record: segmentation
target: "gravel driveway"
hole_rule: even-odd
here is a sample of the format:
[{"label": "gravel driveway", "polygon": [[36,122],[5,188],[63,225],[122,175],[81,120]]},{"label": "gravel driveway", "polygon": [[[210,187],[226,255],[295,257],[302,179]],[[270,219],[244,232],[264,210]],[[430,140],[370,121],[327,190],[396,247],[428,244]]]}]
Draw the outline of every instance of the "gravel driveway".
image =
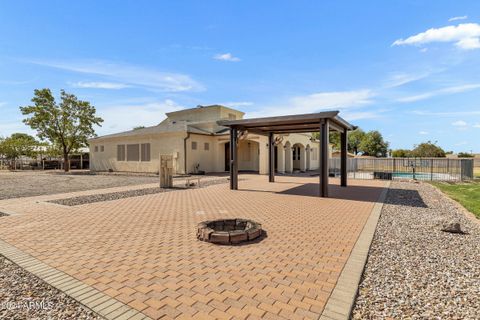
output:
[{"label": "gravel driveway", "polygon": [[[403,318],[420,319],[479,319],[480,309],[480,225],[467,218],[461,210],[428,184],[393,182],[389,191],[374,238],[353,314],[353,319],[399,319]],[[443,221],[459,221],[468,234],[464,235],[442,232]]]},{"label": "gravel driveway", "polygon": [[159,178],[152,176],[104,175],[102,174],[96,175],[84,174],[65,174],[48,171],[44,172],[34,171],[29,171],[25,172],[0,172],[0,200],[12,198],[34,196],[97,189],[153,183],[157,183]]}]

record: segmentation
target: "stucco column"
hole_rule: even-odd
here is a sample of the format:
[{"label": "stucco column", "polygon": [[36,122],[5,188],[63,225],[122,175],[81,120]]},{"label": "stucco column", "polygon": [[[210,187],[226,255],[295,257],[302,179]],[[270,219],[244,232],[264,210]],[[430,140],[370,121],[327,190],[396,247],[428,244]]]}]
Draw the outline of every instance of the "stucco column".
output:
[{"label": "stucco column", "polygon": [[285,150],[283,145],[281,144],[280,143],[277,147],[277,171],[280,173],[285,173]]},{"label": "stucco column", "polygon": [[306,148],[306,171],[311,170],[311,148],[312,147],[308,146]]},{"label": "stucco column", "polygon": [[290,145],[286,145],[285,150],[285,172],[288,173],[292,173],[293,171],[293,161],[292,156],[293,158],[292,148]]},{"label": "stucco column", "polygon": [[300,147],[300,171],[304,172],[305,170],[306,172],[306,150],[303,146],[301,149]]}]

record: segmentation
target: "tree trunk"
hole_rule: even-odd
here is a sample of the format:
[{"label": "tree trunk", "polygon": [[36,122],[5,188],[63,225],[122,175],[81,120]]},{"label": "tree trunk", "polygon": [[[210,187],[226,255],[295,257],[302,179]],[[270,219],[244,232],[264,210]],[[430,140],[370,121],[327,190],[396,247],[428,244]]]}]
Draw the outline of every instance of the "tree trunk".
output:
[{"label": "tree trunk", "polygon": [[70,168],[69,158],[68,153],[64,152],[64,170],[65,172],[69,172]]}]

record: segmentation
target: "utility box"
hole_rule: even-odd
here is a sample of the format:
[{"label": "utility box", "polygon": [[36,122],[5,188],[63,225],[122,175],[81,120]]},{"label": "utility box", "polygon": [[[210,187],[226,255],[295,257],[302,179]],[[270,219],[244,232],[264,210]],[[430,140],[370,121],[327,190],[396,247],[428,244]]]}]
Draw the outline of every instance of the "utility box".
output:
[{"label": "utility box", "polygon": [[173,187],[173,155],[160,155],[160,168],[159,172],[160,180],[160,187],[163,188],[169,188]]}]

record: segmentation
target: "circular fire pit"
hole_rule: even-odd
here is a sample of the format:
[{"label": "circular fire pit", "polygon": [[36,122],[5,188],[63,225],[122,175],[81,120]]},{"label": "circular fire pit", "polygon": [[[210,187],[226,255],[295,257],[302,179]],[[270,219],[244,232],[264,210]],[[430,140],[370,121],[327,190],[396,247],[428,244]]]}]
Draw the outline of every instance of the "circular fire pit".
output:
[{"label": "circular fire pit", "polygon": [[199,223],[197,231],[197,238],[203,241],[220,244],[236,244],[247,241],[251,241],[259,237],[262,233],[261,224],[251,220],[241,219],[223,219],[221,220],[206,221]]}]

